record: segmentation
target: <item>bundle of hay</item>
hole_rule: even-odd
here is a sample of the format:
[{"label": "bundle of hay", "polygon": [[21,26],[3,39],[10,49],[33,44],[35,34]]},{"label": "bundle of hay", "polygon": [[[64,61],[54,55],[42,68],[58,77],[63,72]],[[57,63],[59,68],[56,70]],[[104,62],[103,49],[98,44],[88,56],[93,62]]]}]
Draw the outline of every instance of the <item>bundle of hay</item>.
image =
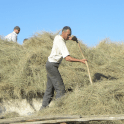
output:
[{"label": "bundle of hay", "polygon": [[[62,99],[55,102],[55,106],[48,109],[42,113],[43,115],[51,113],[52,114],[78,114],[82,115],[115,114],[123,114],[123,98],[124,94],[123,90],[124,86],[123,83],[124,75],[123,77],[124,71],[124,61],[123,63],[124,43],[114,43],[109,40],[110,39],[106,39],[102,41],[95,47],[90,48],[88,47],[80,41],[81,48],[84,55],[88,62],[93,82],[92,87],[90,84],[87,69],[85,65],[86,64],[69,62],[63,60],[59,68],[61,74],[66,88],[67,93]],[[50,54],[52,47],[53,40],[56,34],[51,33],[48,32],[38,33],[31,38],[26,41],[22,46],[16,43],[0,40],[0,58],[1,56],[0,63],[0,99],[6,99],[35,98],[39,97],[42,98],[46,88],[46,71],[45,66],[47,59]],[[71,56],[77,58],[82,59],[82,56],[80,52],[77,44],[73,41],[67,41],[67,47],[69,51]]]}]

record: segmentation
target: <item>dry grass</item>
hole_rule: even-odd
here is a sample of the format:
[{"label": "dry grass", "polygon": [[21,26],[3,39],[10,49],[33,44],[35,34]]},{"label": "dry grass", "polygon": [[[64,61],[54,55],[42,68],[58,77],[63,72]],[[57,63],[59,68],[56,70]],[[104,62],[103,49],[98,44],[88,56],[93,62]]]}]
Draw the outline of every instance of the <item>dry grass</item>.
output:
[{"label": "dry grass", "polygon": [[[123,84],[124,76],[124,59],[123,55],[124,51],[124,43],[119,43],[111,42],[108,38],[99,43],[96,47],[90,48],[85,45],[81,42],[80,43],[83,53],[88,62],[91,74],[93,81],[92,87],[90,84],[86,66],[81,63],[66,62],[64,59],[61,64],[59,69],[65,84],[66,89],[67,93],[62,99],[55,101],[55,105],[52,107],[47,109],[39,114],[44,115],[49,115],[49,113],[57,115],[68,114],[89,115],[120,114],[124,114],[124,104],[123,106],[124,98],[124,82]],[[19,45],[16,43],[0,40],[0,94],[1,102],[3,98],[4,99],[15,99],[25,98],[42,97],[45,90],[46,80],[46,74],[45,65],[48,57],[51,51],[53,39],[56,34],[51,33],[47,32],[38,33],[34,36],[28,40],[22,45]],[[67,46],[71,55],[76,58],[83,58],[76,43],[72,41],[67,41]]]}]

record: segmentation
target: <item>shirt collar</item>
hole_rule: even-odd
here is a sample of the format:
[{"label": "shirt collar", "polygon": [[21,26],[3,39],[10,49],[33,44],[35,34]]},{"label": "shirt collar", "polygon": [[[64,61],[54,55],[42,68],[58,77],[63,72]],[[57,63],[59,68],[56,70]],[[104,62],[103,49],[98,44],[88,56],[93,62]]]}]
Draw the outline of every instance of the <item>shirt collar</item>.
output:
[{"label": "shirt collar", "polygon": [[67,41],[65,40],[64,39],[60,34],[60,36],[65,43]]},{"label": "shirt collar", "polygon": [[17,34],[14,30],[13,33],[17,35]]}]

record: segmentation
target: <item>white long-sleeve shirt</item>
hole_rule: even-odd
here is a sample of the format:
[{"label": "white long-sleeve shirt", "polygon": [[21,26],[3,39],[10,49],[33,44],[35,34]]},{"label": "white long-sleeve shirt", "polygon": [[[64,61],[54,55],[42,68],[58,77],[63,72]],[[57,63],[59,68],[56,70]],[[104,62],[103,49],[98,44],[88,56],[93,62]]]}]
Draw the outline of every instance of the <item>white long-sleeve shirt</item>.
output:
[{"label": "white long-sleeve shirt", "polygon": [[48,57],[48,61],[51,62],[61,63],[62,59],[68,56],[69,55],[70,55],[65,43],[65,40],[59,35],[58,35],[54,38],[52,50],[50,56]]},{"label": "white long-sleeve shirt", "polygon": [[17,35],[14,31],[3,38],[7,39],[6,40],[10,41],[17,42]]}]

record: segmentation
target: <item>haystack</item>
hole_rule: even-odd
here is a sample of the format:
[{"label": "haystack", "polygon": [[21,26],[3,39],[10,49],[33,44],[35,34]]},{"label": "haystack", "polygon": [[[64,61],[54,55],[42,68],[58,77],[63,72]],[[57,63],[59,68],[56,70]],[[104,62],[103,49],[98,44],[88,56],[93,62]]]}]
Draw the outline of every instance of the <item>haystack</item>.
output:
[{"label": "haystack", "polygon": [[[123,101],[124,103],[124,82],[123,84],[124,78],[124,61],[123,63],[124,44],[122,43],[111,42],[110,39],[105,39],[99,43],[96,47],[88,47],[80,41],[81,48],[84,55],[88,62],[92,79],[93,81],[93,85],[90,85],[89,79],[87,71],[85,64],[79,63],[68,62],[63,60],[59,68],[61,74],[66,88],[66,92],[67,92],[65,96],[59,100],[54,100],[54,105],[45,110],[38,114],[43,115],[50,115],[48,114],[57,115],[61,115],[65,114],[74,115],[95,115],[118,114],[124,114],[123,109],[124,111]],[[45,66],[47,58],[50,54],[54,37],[57,34],[46,32],[41,32],[43,33],[38,33],[29,39],[22,45],[16,43],[0,40],[0,95],[1,103],[3,99],[27,99],[38,98],[42,99],[46,86],[46,73]],[[67,47],[72,57],[83,59],[82,58],[80,51],[76,42],[72,41],[67,41]]]}]

